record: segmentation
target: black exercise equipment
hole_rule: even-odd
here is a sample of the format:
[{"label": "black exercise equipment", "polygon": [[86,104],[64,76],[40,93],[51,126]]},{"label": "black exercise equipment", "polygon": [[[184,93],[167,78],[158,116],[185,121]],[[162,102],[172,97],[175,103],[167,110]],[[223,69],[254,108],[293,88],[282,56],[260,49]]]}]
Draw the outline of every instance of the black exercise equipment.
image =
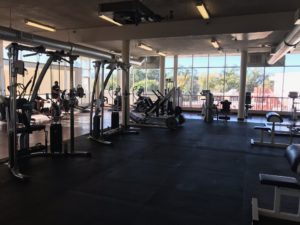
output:
[{"label": "black exercise equipment", "polygon": [[[46,51],[44,47],[41,46],[37,47],[32,47],[16,44],[18,43],[12,43],[7,47],[9,60],[10,82],[9,90],[10,94],[9,98],[10,100],[9,104],[10,112],[8,116],[8,153],[9,151],[8,165],[12,173],[17,178],[25,180],[26,176],[20,172],[20,168],[19,164],[21,159],[37,156],[52,156],[56,155],[71,156],[90,156],[90,153],[86,152],[75,152],[74,139],[74,96],[70,95],[70,148],[65,150],[63,154],[59,153],[57,154],[52,152],[48,153],[47,142],[47,137],[45,140],[45,146],[38,145],[33,148],[29,148],[29,135],[35,131],[45,130],[45,125],[32,125],[31,123],[32,107],[38,95],[38,91],[43,80],[50,66],[54,62],[63,60],[69,63],[70,67],[70,89],[73,90],[74,76],[73,65],[78,56],[76,56],[57,51]],[[20,51],[29,51],[34,53],[32,54],[47,54],[48,59],[41,71],[32,89],[32,93],[28,100],[23,98],[17,99],[17,81],[18,75],[24,75],[25,70],[23,61],[17,59]],[[18,128],[17,123],[17,109],[22,111],[20,116],[23,126]],[[20,134],[20,144],[18,144],[18,134]]]},{"label": "black exercise equipment", "polygon": [[248,118],[249,116],[249,109],[253,108],[252,107],[251,102],[251,92],[246,92],[245,97],[245,118]]},{"label": "black exercise equipment", "polygon": [[[259,174],[260,183],[264,185],[273,186],[275,189],[274,194],[274,198],[273,209],[258,208],[258,202],[257,198],[252,198],[252,216],[253,224],[259,224],[259,217],[262,216],[289,221],[300,222],[300,184],[298,180],[294,177],[281,176],[277,175],[263,174]],[[285,155],[292,171],[296,173],[300,173],[300,145],[291,145],[287,147]],[[281,201],[283,196],[287,196],[291,198],[297,198],[298,202],[298,207],[293,213],[289,213],[282,211],[281,206]]]},{"label": "black exercise equipment", "polygon": [[141,112],[146,112],[147,109],[153,105],[153,103],[150,97],[146,96],[143,95],[144,91],[144,87],[140,86],[139,88],[135,87],[133,89],[133,94],[136,89],[137,89],[136,93],[135,93],[138,97],[134,103],[133,106],[133,111],[136,112],[143,113]]},{"label": "black exercise equipment", "polygon": [[[119,119],[116,117],[116,113],[112,112],[112,127],[104,128],[104,104],[106,100],[104,95],[104,91],[107,85],[109,80],[113,73],[117,69],[121,69],[125,71],[129,71],[129,66],[115,60],[108,61],[107,59],[102,61],[94,61],[95,71],[95,77],[92,94],[91,100],[90,119],[90,130],[89,139],[96,141],[103,144],[113,144],[106,139],[111,135],[120,134],[137,134],[138,131],[132,130],[128,127],[123,127],[119,125]],[[95,99],[97,84],[98,86],[99,79],[100,69],[101,70],[100,89],[99,96]],[[109,72],[105,79],[105,66],[108,65]]]},{"label": "black exercise equipment", "polygon": [[[157,91],[151,90],[157,98],[154,103],[151,99],[145,98],[141,99],[141,100],[138,104],[143,104],[143,112],[139,112],[138,110],[134,110],[130,112],[130,118],[133,126],[140,126],[157,127],[168,128],[172,130],[176,129],[180,126],[185,122],[184,116],[180,113],[182,113],[181,107],[177,106],[173,110],[173,104],[168,103],[170,99],[175,96],[178,90],[174,86],[171,90],[164,95],[158,90]],[[172,111],[170,108],[167,107],[172,107]]]},{"label": "black exercise equipment", "polygon": [[227,100],[222,101],[220,102],[222,106],[219,112],[218,113],[218,119],[224,120],[226,123],[229,119],[230,121],[229,113],[230,115],[230,108],[231,102]]}]

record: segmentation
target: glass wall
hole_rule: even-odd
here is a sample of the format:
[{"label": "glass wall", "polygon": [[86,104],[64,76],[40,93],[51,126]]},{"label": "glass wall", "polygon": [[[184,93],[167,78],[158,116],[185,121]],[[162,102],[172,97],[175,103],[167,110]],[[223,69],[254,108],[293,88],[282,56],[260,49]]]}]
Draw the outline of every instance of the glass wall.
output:
[{"label": "glass wall", "polygon": [[200,109],[202,105],[201,91],[208,89],[214,94],[216,104],[225,99],[232,101],[232,108],[237,108],[238,103],[237,98],[239,89],[240,63],[240,55],[187,55],[187,56],[178,56],[178,67],[177,84],[182,90],[184,97],[183,106],[190,108],[196,108]]},{"label": "glass wall", "polygon": [[[218,103],[226,98],[232,102],[231,109],[237,109],[238,105],[240,82],[240,64],[241,58],[239,54],[232,55],[227,54],[223,55],[184,55],[178,56],[177,81],[177,86],[181,88],[183,95],[183,107],[200,109],[202,105],[201,94],[202,90],[208,89],[215,95],[215,104],[221,105]],[[287,54],[285,61],[285,66],[277,67],[247,67],[246,91],[251,92],[252,98],[252,110],[263,111],[289,111],[291,107],[292,101],[288,96],[289,91],[295,91],[300,92],[300,76],[298,76],[300,71],[300,54]],[[149,69],[151,63],[140,68],[136,68],[132,69],[131,78],[131,86],[143,86],[148,94],[151,94],[151,90],[158,88],[159,73],[159,69]],[[165,62],[165,78],[174,79],[174,56],[167,56]]]},{"label": "glass wall", "polygon": [[[154,101],[156,98],[152,91],[153,90],[155,91],[159,89],[160,72],[159,65],[159,57],[147,57],[142,66],[132,66],[130,72],[130,90],[132,94],[131,103],[135,102],[137,98],[136,93],[139,88],[144,88],[144,95],[150,96]],[[168,59],[165,63],[169,63]]]},{"label": "glass wall", "polygon": [[[45,97],[47,93],[51,93],[51,88],[54,83],[54,81],[58,81],[60,86],[61,90],[69,89],[69,84],[70,78],[69,67],[68,63],[63,61],[61,62],[53,62],[46,74],[41,84],[39,91],[39,95]],[[81,84],[85,91],[86,95],[84,98],[80,99],[80,103],[85,104],[89,103],[93,82],[94,74],[93,59],[83,57],[79,57],[74,63],[74,76],[75,86]],[[18,76],[18,83],[25,85],[32,79],[36,71],[36,66],[38,61],[40,63],[37,72],[39,74],[48,59],[48,55],[42,54],[32,55],[32,52],[22,51],[19,54],[19,59],[24,61],[26,70],[24,76]],[[4,77],[5,83],[0,85],[2,85],[1,89],[5,90],[5,94],[9,96],[9,92],[7,88],[9,84],[9,65],[8,60],[7,51],[6,47],[11,43],[4,41],[3,44],[3,53],[4,73]],[[30,84],[26,91],[26,94],[29,94],[31,85]]]}]

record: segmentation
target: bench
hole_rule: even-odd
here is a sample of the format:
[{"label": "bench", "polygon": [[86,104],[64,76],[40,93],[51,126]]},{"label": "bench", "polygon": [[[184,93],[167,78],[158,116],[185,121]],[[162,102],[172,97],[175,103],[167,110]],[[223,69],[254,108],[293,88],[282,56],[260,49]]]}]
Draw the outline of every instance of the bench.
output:
[{"label": "bench", "polygon": [[[264,185],[274,186],[275,189],[274,196],[273,210],[261,208],[258,207],[258,201],[256,198],[252,198],[252,218],[253,224],[257,224],[259,220],[259,216],[264,216],[279,219],[297,222],[300,222],[300,184],[295,177],[284,176],[265,174],[259,174],[260,183]],[[293,145],[288,146],[285,155],[289,163],[291,170],[296,173],[300,173],[300,145],[293,144]],[[287,196],[299,199],[298,200],[298,206],[297,213],[289,213],[281,211],[281,200],[282,196]]]}]

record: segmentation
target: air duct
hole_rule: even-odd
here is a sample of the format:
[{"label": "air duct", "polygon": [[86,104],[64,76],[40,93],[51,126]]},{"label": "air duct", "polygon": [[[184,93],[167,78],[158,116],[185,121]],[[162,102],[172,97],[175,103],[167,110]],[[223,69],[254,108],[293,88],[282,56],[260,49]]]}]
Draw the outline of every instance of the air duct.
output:
[{"label": "air duct", "polygon": [[107,52],[76,44],[68,42],[65,42],[44,37],[12,29],[0,26],[0,39],[15,42],[26,44],[35,45],[42,45],[46,48],[49,48],[55,50],[63,50],[67,52],[72,52],[72,54],[88,57],[96,59],[111,59],[115,56],[114,55]]},{"label": "air duct", "polygon": [[[274,64],[288,53],[293,51],[296,47],[297,45],[300,41],[300,25],[296,25],[298,20],[295,21],[295,26],[293,29],[286,37],[277,47],[274,54],[269,58],[268,63],[268,64],[272,65]],[[297,10],[296,16],[297,15],[298,15],[299,14]],[[298,16],[296,18],[297,20]]]}]

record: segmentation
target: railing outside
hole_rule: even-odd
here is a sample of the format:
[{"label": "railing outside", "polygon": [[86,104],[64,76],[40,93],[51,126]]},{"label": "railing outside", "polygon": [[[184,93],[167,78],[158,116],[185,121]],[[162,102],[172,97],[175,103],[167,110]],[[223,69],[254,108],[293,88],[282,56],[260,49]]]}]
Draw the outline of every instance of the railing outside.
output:
[{"label": "railing outside", "polygon": [[[252,97],[252,102],[251,103],[252,107],[251,110],[254,111],[275,111],[290,112],[292,108],[292,99],[288,97]],[[183,102],[182,107],[185,108],[197,109],[201,109],[204,101],[204,97],[200,95],[183,95]],[[220,102],[224,100],[227,100],[231,102],[231,109],[238,109],[238,106],[239,96],[222,96],[214,95],[214,100],[216,105],[220,107]],[[296,99],[295,104],[296,108],[300,110],[300,101]]]}]

